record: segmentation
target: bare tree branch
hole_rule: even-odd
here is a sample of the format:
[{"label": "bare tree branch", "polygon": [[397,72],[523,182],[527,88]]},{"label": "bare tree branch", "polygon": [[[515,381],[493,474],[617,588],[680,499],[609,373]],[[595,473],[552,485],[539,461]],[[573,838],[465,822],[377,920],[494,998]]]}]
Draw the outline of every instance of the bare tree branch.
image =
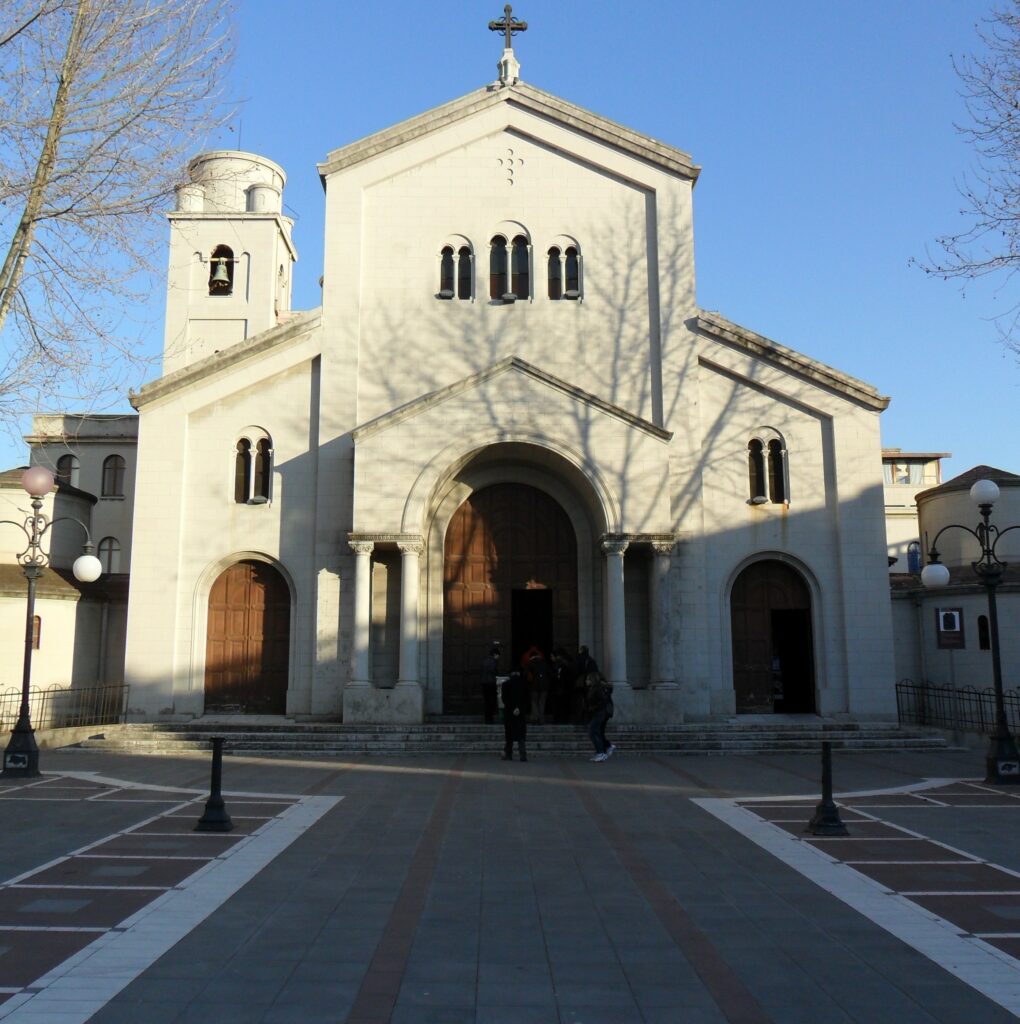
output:
[{"label": "bare tree branch", "polygon": [[232,0],[9,0],[0,8],[0,223],[0,418],[10,423],[21,413],[58,402],[101,401],[119,395],[125,373],[123,361],[140,358],[135,340],[121,336],[127,310],[147,296],[158,273],[152,258],[162,248],[164,224],[154,213],[167,206],[185,163],[229,112],[220,103],[233,52],[229,21]]}]

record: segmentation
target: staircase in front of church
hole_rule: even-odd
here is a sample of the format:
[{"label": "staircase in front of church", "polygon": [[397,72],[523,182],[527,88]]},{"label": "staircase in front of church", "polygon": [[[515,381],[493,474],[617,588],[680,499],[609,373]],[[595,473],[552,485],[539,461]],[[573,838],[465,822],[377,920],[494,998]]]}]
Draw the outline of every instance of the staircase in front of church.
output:
[{"label": "staircase in front of church", "polygon": [[[389,755],[494,753],[502,749],[503,727],[468,719],[438,719],[421,725],[300,723],[285,721],[247,723],[241,718],[224,721],[197,720],[187,723],[135,724],[97,727],[96,734],[75,746],[89,750],[170,756],[180,753],[209,750],[211,736],[224,736],[226,754],[254,756],[332,758],[353,755]],[[836,750],[861,752],[946,749],[946,739],[923,730],[880,724],[863,724],[815,719],[770,721],[763,718],[752,721],[731,721],[658,726],[610,724],[610,734],[619,749],[630,755],[739,755],[819,752],[822,740],[830,741]],[[591,754],[591,743],[583,725],[528,725],[528,753],[552,756],[577,757]]]}]

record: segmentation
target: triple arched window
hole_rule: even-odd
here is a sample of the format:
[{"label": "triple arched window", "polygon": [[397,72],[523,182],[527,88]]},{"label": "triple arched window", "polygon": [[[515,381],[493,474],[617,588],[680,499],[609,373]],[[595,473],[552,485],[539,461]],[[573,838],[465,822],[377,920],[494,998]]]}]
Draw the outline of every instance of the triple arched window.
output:
[{"label": "triple arched window", "polygon": [[750,504],[789,504],[789,481],[786,445],[781,435],[774,430],[766,429],[752,437],[747,446],[749,493]]},{"label": "triple arched window", "polygon": [[260,428],[247,428],[238,439],[235,445],[234,460],[234,502],[240,504],[266,504],[271,498],[273,460],[274,453],[270,436]]},{"label": "triple arched window", "polygon": [[[524,228],[514,222],[505,222],[489,240],[489,297],[493,302],[505,304],[534,299],[537,287],[532,240]],[[464,236],[452,235],[442,245],[438,254],[438,290],[435,296],[442,300],[473,300],[475,296],[475,255],[471,244]],[[537,250],[546,254],[546,296],[552,300],[580,300],[583,294],[581,253],[577,241],[569,236],[559,235],[548,248]]]}]

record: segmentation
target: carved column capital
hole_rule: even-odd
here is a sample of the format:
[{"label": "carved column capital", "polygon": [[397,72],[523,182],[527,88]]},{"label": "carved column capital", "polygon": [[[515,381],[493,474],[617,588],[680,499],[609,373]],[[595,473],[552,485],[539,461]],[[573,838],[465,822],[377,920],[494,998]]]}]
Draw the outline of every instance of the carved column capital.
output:
[{"label": "carved column capital", "polygon": [[415,535],[410,535],[397,541],[397,546],[402,554],[410,554],[421,555],[425,547],[425,542],[423,537]]},{"label": "carved column capital", "polygon": [[668,556],[672,554],[676,543],[674,539],[656,539],[651,541],[651,546],[653,553],[657,556]]},{"label": "carved column capital", "polygon": [[623,555],[626,551],[629,545],[629,539],[617,536],[606,536],[600,539],[601,550],[607,555]]},{"label": "carved column capital", "polygon": [[354,553],[358,555],[370,555],[374,549],[374,542],[363,540],[348,540],[349,546]]}]

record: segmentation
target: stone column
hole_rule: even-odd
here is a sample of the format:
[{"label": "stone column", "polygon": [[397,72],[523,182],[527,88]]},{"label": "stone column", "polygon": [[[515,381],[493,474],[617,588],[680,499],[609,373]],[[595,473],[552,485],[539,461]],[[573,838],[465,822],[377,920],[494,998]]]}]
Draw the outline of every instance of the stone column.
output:
[{"label": "stone column", "polygon": [[650,622],[651,686],[655,688],[675,688],[677,685],[673,677],[672,647],[670,630],[671,608],[671,597],[669,587],[669,577],[674,540],[652,541],[653,559],[649,593]]},{"label": "stone column", "polygon": [[420,585],[419,566],[420,555],[424,548],[423,538],[413,538],[397,542],[401,555],[400,655],[397,686],[419,686],[418,669],[418,641],[419,629],[418,606]]},{"label": "stone column", "polygon": [[624,554],[628,546],[627,540],[602,540],[602,549],[606,556],[606,571],[607,593],[606,612],[608,621],[605,633],[608,643],[607,676],[614,685],[626,684],[627,676],[625,603],[624,582]]},{"label": "stone column", "polygon": [[355,554],[354,611],[354,625],[352,649],[350,686],[359,687],[369,687],[371,683],[370,658],[371,586],[371,564],[370,557],[374,547],[373,541],[349,541],[349,545]]}]

